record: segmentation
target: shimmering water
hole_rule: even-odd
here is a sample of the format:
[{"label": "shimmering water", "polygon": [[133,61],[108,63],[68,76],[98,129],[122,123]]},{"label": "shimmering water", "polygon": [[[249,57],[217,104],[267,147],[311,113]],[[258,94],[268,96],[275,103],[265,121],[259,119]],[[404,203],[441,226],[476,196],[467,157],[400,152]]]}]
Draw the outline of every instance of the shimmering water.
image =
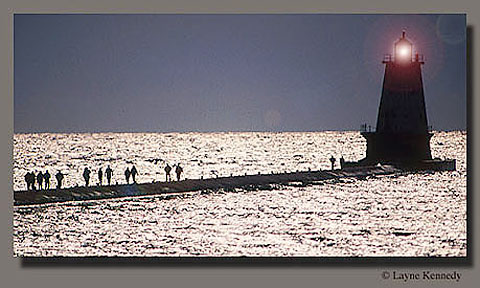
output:
[{"label": "shimmering water", "polygon": [[[160,196],[89,201],[14,207],[14,255],[19,256],[258,256],[466,256],[466,132],[437,132],[431,141],[433,157],[457,159],[457,171],[376,177],[365,180],[349,179],[304,187],[282,186],[272,191],[248,191],[204,193],[193,193],[172,197]],[[67,186],[81,185],[83,167],[90,166],[95,183],[97,168],[110,164],[114,171],[114,182],[124,183],[123,170],[134,163],[140,172],[139,183],[165,179],[163,169],[165,161],[171,164],[180,163],[184,168],[186,178],[207,177],[314,169],[329,169],[328,158],[332,155],[338,158],[343,155],[346,160],[357,160],[363,158],[366,144],[358,132],[297,133],[173,133],[169,134],[147,133],[63,134],[18,134],[14,136],[14,190],[25,190],[23,176],[28,171],[49,169],[51,175],[58,169],[68,174],[65,180]]]}]

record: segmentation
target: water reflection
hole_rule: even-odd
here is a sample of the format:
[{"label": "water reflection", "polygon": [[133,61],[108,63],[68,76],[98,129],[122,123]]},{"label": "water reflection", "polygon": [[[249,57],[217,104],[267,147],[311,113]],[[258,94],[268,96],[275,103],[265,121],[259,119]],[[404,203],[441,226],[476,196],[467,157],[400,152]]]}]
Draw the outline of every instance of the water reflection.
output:
[{"label": "water reflection", "polygon": [[[431,140],[433,157],[457,158],[457,171],[394,176],[374,177],[364,180],[348,179],[304,187],[280,186],[271,191],[248,191],[200,193],[78,202],[19,207],[14,207],[14,254],[18,256],[236,256],[244,255],[253,256],[466,256],[466,134],[461,132],[437,133]],[[31,163],[39,163],[45,167],[64,167],[71,176],[67,185],[71,185],[81,177],[81,173],[76,173],[86,162],[92,167],[108,162],[118,177],[126,160],[134,162],[140,172],[139,183],[165,179],[161,168],[150,159],[159,159],[184,163],[186,178],[198,178],[214,169],[221,175],[246,171],[250,173],[304,169],[329,169],[328,157],[332,154],[354,160],[362,158],[365,144],[357,132],[323,132],[319,133],[226,133],[146,134],[46,134],[14,135],[14,188],[22,189],[22,171],[32,170]]]}]

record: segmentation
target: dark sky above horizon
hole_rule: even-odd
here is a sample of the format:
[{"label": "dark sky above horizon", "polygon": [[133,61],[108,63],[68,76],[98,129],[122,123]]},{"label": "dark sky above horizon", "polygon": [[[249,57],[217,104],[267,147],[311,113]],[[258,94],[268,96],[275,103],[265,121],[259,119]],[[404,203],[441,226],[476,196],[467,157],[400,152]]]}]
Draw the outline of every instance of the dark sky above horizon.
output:
[{"label": "dark sky above horizon", "polygon": [[393,45],[404,28],[416,51],[426,56],[423,74],[429,124],[438,130],[466,130],[466,15],[222,15],[29,15],[15,14],[14,19],[14,132],[150,132],[193,131],[296,131],[357,130],[362,122],[375,125],[383,78],[383,55],[392,52]]}]

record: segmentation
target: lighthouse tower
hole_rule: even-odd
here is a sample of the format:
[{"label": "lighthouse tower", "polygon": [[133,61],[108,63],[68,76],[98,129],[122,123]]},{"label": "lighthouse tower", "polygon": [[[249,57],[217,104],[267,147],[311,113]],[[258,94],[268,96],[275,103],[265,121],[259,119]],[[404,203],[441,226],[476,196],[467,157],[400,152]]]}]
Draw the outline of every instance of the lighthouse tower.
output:
[{"label": "lighthouse tower", "polygon": [[426,112],[421,68],[424,63],[423,56],[417,53],[413,54],[413,47],[403,31],[401,38],[394,43],[394,55],[385,55],[383,62],[385,69],[381,99],[377,118],[376,131],[372,132],[363,131],[362,135],[367,141],[367,157],[361,162],[368,163],[413,163],[432,159],[430,148],[430,139],[433,134],[429,132]]}]

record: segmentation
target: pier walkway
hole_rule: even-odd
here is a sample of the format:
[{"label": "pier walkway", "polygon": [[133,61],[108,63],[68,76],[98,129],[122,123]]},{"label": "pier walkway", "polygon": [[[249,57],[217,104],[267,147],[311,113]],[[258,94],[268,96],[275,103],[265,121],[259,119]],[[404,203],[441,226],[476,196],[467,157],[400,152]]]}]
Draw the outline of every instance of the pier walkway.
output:
[{"label": "pier walkway", "polygon": [[206,179],[189,179],[180,181],[117,185],[105,186],[73,187],[61,189],[56,189],[29,191],[14,191],[14,205],[26,205],[59,202],[89,200],[125,197],[154,195],[225,189],[223,190],[243,189],[271,189],[271,184],[281,184],[296,183],[300,182],[306,185],[310,183],[332,179],[351,177],[363,178],[374,175],[384,175],[398,173],[403,171],[392,166],[386,165],[384,166],[375,166],[348,168],[340,170],[331,170],[309,171],[285,173],[273,174],[265,174],[238,176],[212,178]]}]

